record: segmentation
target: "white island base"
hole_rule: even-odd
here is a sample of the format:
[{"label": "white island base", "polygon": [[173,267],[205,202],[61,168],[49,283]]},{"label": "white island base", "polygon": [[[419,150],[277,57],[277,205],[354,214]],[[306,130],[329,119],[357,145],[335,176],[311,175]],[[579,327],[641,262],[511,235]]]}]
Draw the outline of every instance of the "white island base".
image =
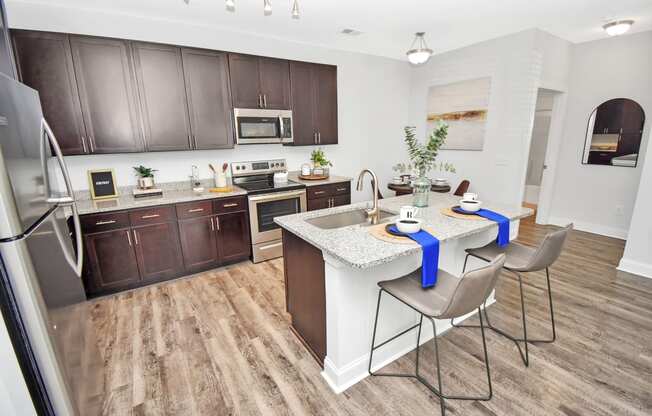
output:
[{"label": "white island base", "polygon": [[[377,266],[361,269],[351,267],[324,253],[325,267],[326,316],[327,350],[322,375],[336,393],[342,392],[368,376],[369,357],[378,292],[377,282],[401,277],[417,269],[421,263],[421,253],[417,252]],[[480,247],[496,239],[496,227],[470,235],[440,242],[439,268],[457,276],[461,275],[467,248]],[[419,314],[389,295],[383,293],[376,339],[378,344],[419,322]],[[376,371],[416,348],[417,328],[374,351],[374,363],[372,370]],[[428,320],[424,320],[421,340],[422,344],[433,338],[432,327]],[[439,335],[451,328],[450,321],[436,320],[437,330]],[[467,266],[467,271],[487,264],[470,256]],[[510,227],[510,239],[514,239],[518,233],[519,220],[512,220]],[[495,302],[493,292],[486,304]],[[470,314],[456,320],[456,323],[474,315]]]}]

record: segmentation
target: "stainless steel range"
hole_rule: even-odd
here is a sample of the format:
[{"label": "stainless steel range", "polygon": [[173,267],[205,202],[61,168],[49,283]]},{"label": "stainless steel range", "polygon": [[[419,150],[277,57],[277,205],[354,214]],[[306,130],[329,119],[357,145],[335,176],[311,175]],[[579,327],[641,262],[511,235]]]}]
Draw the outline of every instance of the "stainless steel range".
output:
[{"label": "stainless steel range", "polygon": [[234,184],[248,192],[248,199],[253,259],[255,263],[282,256],[282,233],[280,228],[274,221],[274,217],[293,214],[306,211],[306,196],[305,185],[292,181],[274,182],[274,174],[287,172],[287,165],[285,159],[273,159],[260,161],[238,162],[231,163],[231,168]]}]

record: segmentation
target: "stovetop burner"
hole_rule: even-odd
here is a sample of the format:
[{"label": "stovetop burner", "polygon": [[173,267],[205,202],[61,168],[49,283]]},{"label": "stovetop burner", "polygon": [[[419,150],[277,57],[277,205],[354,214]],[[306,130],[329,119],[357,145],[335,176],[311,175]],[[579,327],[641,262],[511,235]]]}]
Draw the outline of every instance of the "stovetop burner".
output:
[{"label": "stovetop burner", "polygon": [[291,181],[283,183],[275,183],[273,179],[274,173],[286,171],[287,167],[285,159],[274,159],[270,160],[243,162],[235,162],[231,163],[231,170],[234,184],[245,190],[251,195],[287,191],[306,188],[304,184]]}]

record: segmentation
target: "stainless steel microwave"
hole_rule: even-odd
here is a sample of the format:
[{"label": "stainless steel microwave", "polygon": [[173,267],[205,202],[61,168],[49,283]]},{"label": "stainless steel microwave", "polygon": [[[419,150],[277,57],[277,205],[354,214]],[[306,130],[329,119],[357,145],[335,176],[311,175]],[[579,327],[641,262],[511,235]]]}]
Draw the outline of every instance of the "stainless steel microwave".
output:
[{"label": "stainless steel microwave", "polygon": [[292,111],[288,110],[258,109],[243,109],[235,108],[234,114],[236,133],[236,144],[292,143],[293,143]]}]

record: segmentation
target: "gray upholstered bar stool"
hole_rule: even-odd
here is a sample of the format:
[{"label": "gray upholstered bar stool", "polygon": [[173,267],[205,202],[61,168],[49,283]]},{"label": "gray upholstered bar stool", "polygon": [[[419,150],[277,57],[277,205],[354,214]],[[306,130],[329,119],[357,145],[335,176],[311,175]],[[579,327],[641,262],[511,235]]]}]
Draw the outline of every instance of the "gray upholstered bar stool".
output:
[{"label": "gray upholstered bar stool", "polygon": [[[492,325],[487,309],[483,308],[486,319],[486,326],[501,335],[513,341],[516,345],[526,368],[529,364],[528,343],[553,343],[556,339],[556,334],[549,268],[559,257],[568,234],[573,227],[572,223],[563,228],[547,234],[539,246],[535,248],[512,242],[504,248],[501,248],[494,242],[480,248],[467,249],[467,254],[464,265],[464,271],[469,255],[487,261],[491,261],[501,254],[506,256],[504,268],[516,275],[519,284],[523,330],[523,338],[515,337]],[[523,284],[522,273],[541,271],[545,269],[546,273],[549,307],[552,331],[552,336],[548,339],[534,339],[528,338],[527,333],[525,305],[523,291]],[[452,326],[463,327],[478,327],[469,325],[455,325],[451,319]],[[525,346],[522,350],[521,343]]]},{"label": "gray upholstered bar stool", "polygon": [[[505,260],[505,255],[496,257],[490,264],[482,268],[465,273],[462,278],[458,278],[442,270],[438,270],[437,286],[425,289],[421,285],[421,268],[399,279],[378,282],[380,287],[377,304],[368,371],[373,376],[408,377],[417,379],[440,398],[441,414],[445,414],[444,399],[473,400],[489,401],[492,396],[491,379],[482,316],[480,315],[480,325],[489,393],[483,397],[455,396],[443,394],[438,350],[436,324],[434,319],[450,319],[462,316],[477,309],[480,314],[480,307],[493,290]],[[418,333],[416,351],[416,369],[415,374],[379,374],[371,371],[374,351],[418,326]],[[387,293],[400,301],[420,314],[419,323],[409,328],[379,344],[375,346],[375,340],[382,292]],[[424,315],[430,320],[433,328],[438,387],[434,386],[424,379],[419,372],[420,339],[422,324]]]}]

